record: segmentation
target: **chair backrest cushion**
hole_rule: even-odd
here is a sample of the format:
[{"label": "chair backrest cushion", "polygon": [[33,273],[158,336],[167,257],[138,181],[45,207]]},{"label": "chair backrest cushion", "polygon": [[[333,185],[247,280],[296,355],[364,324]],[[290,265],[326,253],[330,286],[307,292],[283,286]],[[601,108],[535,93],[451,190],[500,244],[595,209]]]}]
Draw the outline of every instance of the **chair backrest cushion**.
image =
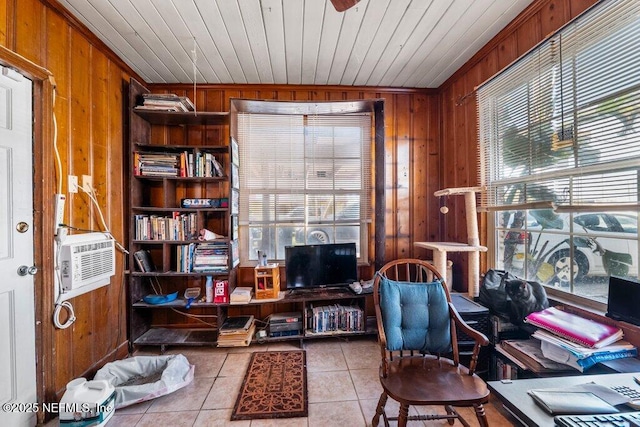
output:
[{"label": "chair backrest cushion", "polygon": [[387,350],[393,351],[404,350],[417,350],[427,353],[445,353],[451,351],[450,317],[445,293],[441,283],[437,281],[426,283],[415,283],[395,281],[382,276],[380,283],[380,307],[382,315],[383,325],[387,341]]}]

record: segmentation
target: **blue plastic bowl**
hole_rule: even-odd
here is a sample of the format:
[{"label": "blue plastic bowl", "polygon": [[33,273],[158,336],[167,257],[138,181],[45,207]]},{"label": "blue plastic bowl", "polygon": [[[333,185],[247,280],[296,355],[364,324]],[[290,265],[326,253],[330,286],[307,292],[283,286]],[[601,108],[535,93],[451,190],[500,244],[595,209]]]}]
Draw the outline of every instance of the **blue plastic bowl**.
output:
[{"label": "blue plastic bowl", "polygon": [[178,291],[173,293],[164,295],[152,294],[147,295],[143,297],[143,301],[149,304],[161,304],[170,302],[176,300],[178,295]]}]

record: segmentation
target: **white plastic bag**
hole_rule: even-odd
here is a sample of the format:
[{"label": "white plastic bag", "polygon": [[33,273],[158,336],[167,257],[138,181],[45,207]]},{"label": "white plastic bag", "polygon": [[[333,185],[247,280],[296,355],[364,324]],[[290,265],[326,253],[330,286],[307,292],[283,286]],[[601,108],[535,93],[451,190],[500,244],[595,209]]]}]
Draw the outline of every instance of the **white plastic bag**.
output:
[{"label": "white plastic bag", "polygon": [[116,396],[115,407],[117,409],[159,397],[173,392],[191,383],[194,376],[194,368],[182,354],[154,356],[137,356],[105,364],[95,375],[94,380],[106,380],[115,387]]}]

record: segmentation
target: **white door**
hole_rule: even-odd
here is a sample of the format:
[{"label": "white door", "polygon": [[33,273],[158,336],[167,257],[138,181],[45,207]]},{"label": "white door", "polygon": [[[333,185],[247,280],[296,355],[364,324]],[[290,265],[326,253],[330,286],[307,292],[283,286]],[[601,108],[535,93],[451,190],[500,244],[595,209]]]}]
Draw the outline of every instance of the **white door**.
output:
[{"label": "white door", "polygon": [[31,426],[36,424],[35,414],[22,404],[34,404],[36,400],[34,282],[33,257],[32,106],[32,82],[14,71],[0,66],[0,303],[0,405],[0,426]]}]

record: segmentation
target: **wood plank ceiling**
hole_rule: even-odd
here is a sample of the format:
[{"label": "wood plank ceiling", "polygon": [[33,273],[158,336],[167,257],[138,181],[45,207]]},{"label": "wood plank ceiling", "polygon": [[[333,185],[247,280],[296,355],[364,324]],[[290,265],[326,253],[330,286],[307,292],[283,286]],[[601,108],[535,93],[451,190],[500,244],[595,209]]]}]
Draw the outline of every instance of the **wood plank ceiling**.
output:
[{"label": "wood plank ceiling", "polygon": [[337,12],[329,0],[57,0],[85,24],[142,77],[149,83],[216,83],[297,84],[432,88],[438,87],[531,2],[526,0],[363,0],[345,12]]}]

